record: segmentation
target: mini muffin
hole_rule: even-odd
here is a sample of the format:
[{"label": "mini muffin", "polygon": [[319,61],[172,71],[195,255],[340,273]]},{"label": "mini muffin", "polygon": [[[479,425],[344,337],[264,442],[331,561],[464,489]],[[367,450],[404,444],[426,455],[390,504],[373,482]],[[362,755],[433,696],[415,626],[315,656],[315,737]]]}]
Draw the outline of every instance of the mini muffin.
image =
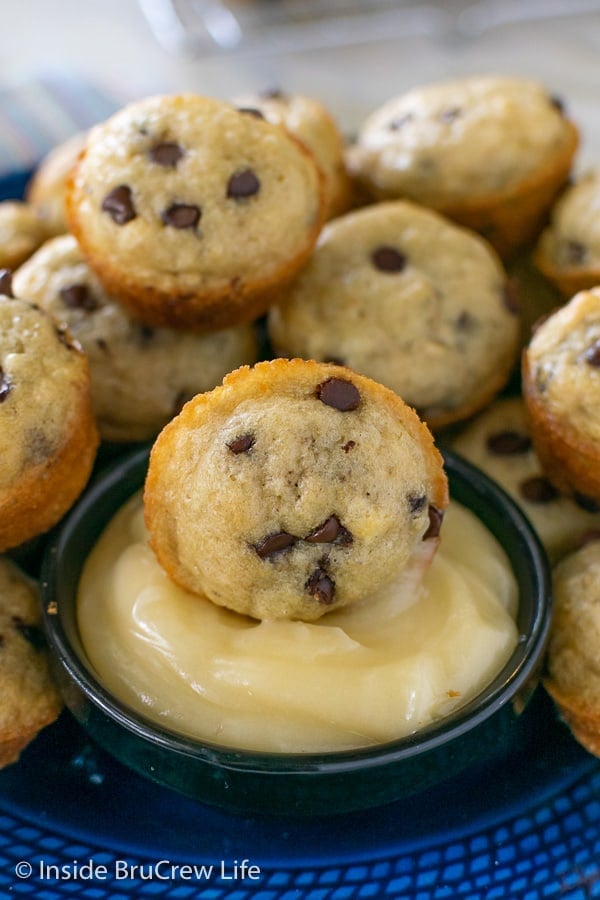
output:
[{"label": "mini muffin", "polygon": [[73,341],[65,328],[29,301],[0,296],[0,550],[15,547],[49,529],[66,513],[85,486],[91,471],[99,438],[91,407],[88,362],[80,347]]},{"label": "mini muffin", "polygon": [[534,239],[556,194],[567,179],[578,144],[578,130],[565,116],[563,105],[536,82],[517,78],[475,76],[415,88],[386,102],[365,120],[355,144],[348,152],[348,167],[361,186],[375,199],[408,198],[437,209],[457,221],[483,233],[503,256]]},{"label": "mini muffin", "polygon": [[588,172],[564,191],[552,211],[551,222],[542,234],[537,246],[534,258],[540,270],[568,299],[579,291],[591,288],[600,283],[600,168]]},{"label": "mini muffin", "polygon": [[67,220],[89,263],[109,293],[126,305],[130,312],[148,325],[211,330],[250,321],[266,311],[274,292],[294,276],[309,255],[321,228],[324,212],[322,178],[310,152],[282,128],[224,102],[190,94],[153,97],[130,104],[104,123],[93,128],[67,191]]},{"label": "mini muffin", "polygon": [[327,225],[312,256],[280,304],[269,311],[269,332],[275,350],[281,355],[342,363],[393,389],[435,429],[463,419],[482,408],[504,386],[518,357],[521,321],[504,271],[491,247],[477,235],[458,226],[432,211],[404,201],[381,203],[345,215]]},{"label": "mini muffin", "polygon": [[600,757],[600,540],[593,540],[563,560],[555,569],[553,579],[554,607],[547,661],[547,671],[544,684],[576,739],[592,753]]},{"label": "mini muffin", "polygon": [[255,362],[257,358],[257,338],[251,324],[204,334],[149,327],[131,318],[119,303],[107,295],[97,278],[89,269],[73,235],[63,235],[47,242],[13,277],[13,291],[15,295],[29,298],[67,325],[73,337],[78,340],[87,356],[90,364],[92,402],[102,439],[110,441],[138,441],[154,437],[192,395],[210,389],[219,383],[225,374],[240,365]]},{"label": "mini muffin", "polygon": [[531,435],[535,448],[546,474],[558,490],[594,507],[600,505],[600,287],[578,294],[567,304],[547,318],[538,326],[523,357],[523,388],[531,423]]},{"label": "mini muffin", "polygon": [[47,230],[45,224],[33,207],[26,203],[19,201],[8,200],[0,202],[0,269],[12,269],[24,262],[47,238]]},{"label": "mini muffin", "polygon": [[177,584],[218,604],[259,619],[291,618],[311,621],[330,611],[365,599],[417,560],[424,569],[434,553],[448,494],[442,460],[425,425],[397,394],[343,367],[311,361],[279,359],[240,369],[226,377],[221,387],[192,399],[158,437],[152,451],[144,495],[146,520],[153,548],[161,565]]},{"label": "mini muffin", "polygon": [[293,135],[303,142],[311,152],[324,177],[324,188],[327,220],[340,215],[349,209],[351,204],[351,191],[350,180],[346,169],[344,140],[336,122],[324,105],[314,98],[295,93],[286,93],[279,91],[266,92],[243,95],[235,100],[236,104],[265,118],[269,121],[283,126]]},{"label": "mini muffin", "polygon": [[34,173],[26,188],[26,200],[44,222],[48,237],[61,234],[67,231],[65,216],[65,198],[66,184],[69,174],[85,144],[86,134],[82,132],[74,135],[56,147],[43,158]]},{"label": "mini muffin", "polygon": [[576,501],[559,493],[545,475],[532,445],[527,414],[522,397],[501,397],[465,427],[452,441],[453,448],[499,483],[522,509],[536,530],[551,560],[555,561],[579,546],[591,532],[600,534],[600,508],[594,511],[583,499],[583,506]]},{"label": "mini muffin", "polygon": [[15,762],[24,748],[35,738],[39,731],[57,718],[62,708],[60,697],[50,674],[47,648],[42,631],[38,595],[33,583],[6,557],[0,557],[0,768]]}]

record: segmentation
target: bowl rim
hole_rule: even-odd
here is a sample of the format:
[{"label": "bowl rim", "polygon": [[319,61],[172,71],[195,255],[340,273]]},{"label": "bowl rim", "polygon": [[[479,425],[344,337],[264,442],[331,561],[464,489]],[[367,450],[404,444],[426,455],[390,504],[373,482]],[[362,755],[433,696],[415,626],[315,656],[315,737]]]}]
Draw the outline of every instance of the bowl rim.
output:
[{"label": "bowl rim", "polygon": [[[528,685],[537,681],[549,633],[552,603],[550,566],[542,543],[525,515],[506,491],[481,470],[454,451],[440,446],[451,487],[451,497],[459,502],[464,494],[479,497],[482,504],[502,513],[496,524],[499,529],[512,531],[517,539],[510,550],[504,547],[514,571],[514,558],[518,555],[536,589],[528,634],[520,632],[518,642],[506,663],[492,681],[472,699],[452,713],[409,735],[379,744],[343,750],[308,752],[265,751],[231,747],[191,737],[164,726],[130,707],[111,694],[96,676],[91,662],[86,663],[71,644],[62,620],[60,599],[57,592],[63,554],[81,525],[93,523],[96,532],[91,547],[122,503],[143,487],[151,444],[146,444],[115,460],[96,476],[49,541],[43,560],[40,579],[43,623],[49,644],[63,670],[90,702],[106,716],[129,732],[154,746],[222,768],[253,774],[319,774],[336,775],[399,763],[423,753],[436,750],[478,727],[522,693],[529,694]],[[111,506],[110,513],[99,521],[92,515],[100,502],[116,492],[120,495],[120,503]],[[485,527],[499,540],[492,523],[484,522]],[[79,563],[78,576],[84,563],[83,558]]]}]

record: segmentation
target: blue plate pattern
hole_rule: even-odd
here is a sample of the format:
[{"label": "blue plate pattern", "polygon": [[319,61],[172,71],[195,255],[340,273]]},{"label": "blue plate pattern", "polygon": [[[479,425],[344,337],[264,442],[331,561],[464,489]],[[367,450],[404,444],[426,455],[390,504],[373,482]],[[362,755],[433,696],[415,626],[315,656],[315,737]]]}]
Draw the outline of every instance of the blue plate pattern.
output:
[{"label": "blue plate pattern", "polygon": [[[501,766],[482,767],[418,795],[379,809],[338,817],[291,819],[236,816],[198,804],[133,774],[92,744],[67,712],[23,753],[20,762],[0,772],[0,897],[32,897],[43,900],[72,897],[84,900],[118,900],[129,897],[212,900],[439,900],[537,900],[556,897],[575,900],[600,897],[600,762],[583,751],[560,723],[548,698],[539,689],[529,706],[530,736]],[[21,196],[30,172],[17,172],[0,181],[0,199]]]}]

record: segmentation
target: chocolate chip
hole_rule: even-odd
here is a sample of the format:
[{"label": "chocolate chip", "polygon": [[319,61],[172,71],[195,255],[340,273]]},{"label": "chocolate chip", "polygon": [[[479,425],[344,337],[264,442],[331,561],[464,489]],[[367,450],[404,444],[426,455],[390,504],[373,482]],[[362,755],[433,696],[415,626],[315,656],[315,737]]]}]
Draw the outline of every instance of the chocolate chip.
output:
[{"label": "chocolate chip", "polygon": [[380,271],[389,273],[400,272],[404,270],[406,263],[406,256],[400,251],[393,247],[382,245],[374,250],[371,255],[371,260],[375,268]]},{"label": "chocolate chip", "polygon": [[435,538],[439,535],[443,519],[444,513],[431,505],[429,507],[429,525],[423,536],[423,540]]},{"label": "chocolate chip", "polygon": [[518,286],[517,282],[513,279],[509,279],[504,286],[502,292],[502,298],[505,308],[511,313],[515,315],[519,314],[521,310],[521,305]]},{"label": "chocolate chip", "polygon": [[0,634],[0,649],[4,646],[5,642],[5,640],[4,635]]},{"label": "chocolate chip", "polygon": [[243,114],[250,115],[260,119],[264,119],[265,117],[262,111],[255,107],[238,107],[238,111]]},{"label": "chocolate chip", "polygon": [[148,155],[152,162],[164,167],[170,168],[174,168],[177,164],[184,156],[184,152],[180,145],[174,142],[163,142],[156,145],[150,150]]},{"label": "chocolate chip", "polygon": [[487,448],[491,454],[502,456],[507,456],[527,453],[531,448],[531,441],[528,435],[522,433],[514,430],[508,429],[488,436],[486,443]]},{"label": "chocolate chip", "polygon": [[558,492],[547,478],[543,476],[533,476],[519,483],[519,491],[522,497],[530,502],[542,504],[550,502],[558,496]]},{"label": "chocolate chip", "polygon": [[408,112],[389,121],[388,126],[387,126],[389,130],[394,131],[401,130],[403,126],[413,119],[414,117],[412,113]]},{"label": "chocolate chip", "polygon": [[595,367],[600,367],[600,339],[599,339],[587,349],[584,355],[584,359],[590,366]]},{"label": "chocolate chip", "polygon": [[139,324],[138,329],[139,343],[142,348],[146,346],[153,341],[156,331],[153,327],[143,324]]},{"label": "chocolate chip", "polygon": [[562,98],[556,95],[550,95],[548,99],[551,106],[557,110],[561,115],[565,113],[565,104]]},{"label": "chocolate chip", "polygon": [[7,268],[2,268],[0,271],[0,294],[9,297],[13,297],[12,286],[12,270]]},{"label": "chocolate chip", "polygon": [[177,229],[194,229],[197,225],[201,217],[201,210],[198,206],[179,203],[174,203],[161,213],[161,218],[164,224]]},{"label": "chocolate chip", "polygon": [[356,446],[356,442],[353,440],[349,440],[349,441],[341,447],[346,454]]},{"label": "chocolate chip", "polygon": [[255,435],[251,433],[246,433],[227,443],[227,446],[235,455],[248,452],[255,444]]},{"label": "chocolate chip", "polygon": [[465,310],[463,310],[459,315],[455,321],[455,326],[458,331],[465,332],[471,332],[477,322],[477,320],[472,314]]},{"label": "chocolate chip", "polygon": [[235,199],[245,199],[258,193],[260,189],[260,181],[254,172],[250,169],[246,169],[233,174],[228,181],[227,190],[227,197]]},{"label": "chocolate chip", "polygon": [[43,428],[34,426],[34,427],[27,429],[25,436],[26,440],[26,444],[24,453],[26,461],[30,465],[40,465],[50,458],[56,451],[56,446],[50,439],[47,433]]},{"label": "chocolate chip", "polygon": [[334,602],[335,586],[334,580],[321,568],[317,568],[311,575],[307,581],[305,586],[311,596],[320,603],[326,605],[330,605]]},{"label": "chocolate chip", "polygon": [[595,513],[600,512],[600,504],[593,498],[579,492],[574,492],[573,497],[574,501],[579,507],[588,512]]},{"label": "chocolate chip", "polygon": [[126,185],[120,185],[109,192],[105,197],[102,203],[102,210],[108,213],[114,222],[119,225],[123,225],[136,218],[136,213],[133,201],[133,196],[131,188]]},{"label": "chocolate chip", "polygon": [[417,494],[408,494],[407,499],[409,508],[409,512],[414,515],[416,515],[422,511],[425,506],[427,502],[427,497],[424,493],[423,495]]},{"label": "chocolate chip", "polygon": [[13,616],[11,621],[15,628],[30,645],[37,651],[41,651],[46,649],[47,645],[45,637],[42,630],[36,625],[25,623],[21,617],[17,616]]},{"label": "chocolate chip", "polygon": [[567,263],[575,266],[583,264],[587,255],[587,247],[582,243],[574,240],[570,240],[565,244]]},{"label": "chocolate chip", "polygon": [[447,109],[440,112],[438,117],[440,121],[446,123],[450,123],[457,119],[461,114],[461,109],[458,107],[452,107]]},{"label": "chocolate chip", "polygon": [[340,411],[351,411],[358,408],[361,399],[359,391],[353,383],[344,379],[332,377],[317,386],[316,395],[323,403]]},{"label": "chocolate chip", "polygon": [[260,97],[267,100],[270,99],[284,100],[286,98],[286,94],[279,88],[267,88],[260,91]]},{"label": "chocolate chip", "polygon": [[0,404],[6,400],[12,389],[12,384],[3,370],[0,366]]},{"label": "chocolate chip", "polygon": [[78,283],[62,288],[59,292],[60,298],[65,305],[70,308],[77,308],[89,311],[93,311],[98,308],[98,304],[86,284]]},{"label": "chocolate chip", "polygon": [[262,559],[270,557],[290,548],[297,543],[298,538],[284,531],[270,534],[254,545],[258,556]]},{"label": "chocolate chip", "polygon": [[336,515],[331,515],[304,538],[306,541],[312,543],[330,543],[341,537],[342,543],[352,543],[352,537],[350,532],[341,525],[340,521]]}]

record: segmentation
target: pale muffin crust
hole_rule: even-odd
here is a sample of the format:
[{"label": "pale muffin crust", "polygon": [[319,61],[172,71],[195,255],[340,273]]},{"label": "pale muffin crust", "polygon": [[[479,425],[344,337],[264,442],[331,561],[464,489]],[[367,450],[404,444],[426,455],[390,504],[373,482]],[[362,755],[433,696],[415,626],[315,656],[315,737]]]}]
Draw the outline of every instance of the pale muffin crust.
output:
[{"label": "pale muffin crust", "polygon": [[517,360],[521,321],[504,271],[493,250],[480,237],[452,223],[435,212],[404,201],[390,201],[344,215],[326,226],[309,262],[278,305],[269,311],[269,334],[279,355],[340,362],[392,388],[435,429],[462,419],[481,408],[502,388]]},{"label": "pale muffin crust", "polygon": [[48,655],[42,629],[37,591],[33,584],[6,556],[0,558],[0,768],[17,761],[21,752],[40,730],[54,721],[61,711],[62,703],[50,673]]},{"label": "pale muffin crust", "polygon": [[65,328],[31,302],[0,295],[0,550],[15,547],[53,526],[70,507],[83,489],[90,474],[98,442],[97,431],[91,408],[88,363],[79,345],[74,343]]},{"label": "pale muffin crust", "polygon": [[65,233],[67,229],[65,217],[65,200],[66,184],[71,171],[85,145],[86,137],[85,132],[80,132],[53,148],[40,162],[26,188],[26,199],[44,222],[48,237]]},{"label": "pale muffin crust", "polygon": [[326,219],[333,218],[347,211],[351,204],[351,188],[345,161],[345,142],[337,123],[328,109],[316,98],[297,93],[291,93],[275,90],[241,95],[234,100],[237,105],[257,112],[273,123],[284,127],[307,146],[325,177],[325,189]]},{"label": "pale muffin crust", "polygon": [[490,76],[473,76],[415,88],[385,103],[368,117],[360,130],[357,141],[347,152],[348,169],[362,191],[374,199],[406,198],[427,205],[484,234],[504,258],[536,239],[556,194],[567,179],[578,144],[578,129],[564,114],[563,105],[536,82],[524,79]]},{"label": "pale muffin crust", "polygon": [[553,563],[582,544],[589,533],[600,533],[600,507],[596,510],[585,507],[585,503],[559,493],[545,475],[532,443],[528,418],[522,396],[499,398],[460,431],[451,443],[454,449],[485,472],[504,488],[522,509],[534,527]]},{"label": "pale muffin crust", "polygon": [[47,236],[46,226],[33,207],[26,203],[19,201],[7,200],[0,202],[0,269],[12,269],[18,266],[28,258],[43,242]]},{"label": "pale muffin crust", "polygon": [[600,757],[600,540],[594,540],[566,558],[556,567],[553,578],[554,600],[553,620],[547,657],[547,670],[544,685],[557,704],[559,710],[578,741],[592,753]]},{"label": "pale muffin crust", "polygon": [[104,123],[92,129],[67,193],[67,220],[91,266],[108,290],[129,307],[131,312],[150,325],[212,329],[253,319],[267,309],[272,292],[294,275],[309,254],[321,228],[324,212],[322,179],[310,152],[281,128],[221,101],[191,94],[151,97],[129,105]]},{"label": "pale muffin crust", "polygon": [[553,208],[550,223],[541,236],[535,252],[535,261],[541,271],[569,298],[580,290],[592,288],[600,282],[600,167],[587,172],[565,190]]},{"label": "pale muffin crust", "polygon": [[29,298],[68,326],[71,334],[81,345],[88,358],[90,367],[92,403],[102,438],[109,441],[139,441],[154,437],[191,397],[220,383],[225,374],[238,366],[255,362],[257,358],[257,337],[251,324],[204,334],[147,326],[132,318],[116,300],[109,296],[87,264],[73,236],[63,235],[47,242],[14,275],[12,283],[14,295]]},{"label": "pale muffin crust", "polygon": [[566,493],[576,493],[600,504],[600,287],[577,294],[572,300],[541,323],[535,332],[524,354],[523,363],[524,394],[532,424],[532,439],[545,470],[555,485]]},{"label": "pale muffin crust", "polygon": [[203,594],[217,604],[260,619],[287,618],[313,620],[334,609],[368,598],[405,568],[416,551],[434,553],[448,495],[443,463],[427,428],[395,393],[343,367],[309,361],[280,359],[240,369],[226,377],[222,386],[189,402],[178,416],[162,431],[153,448],[144,496],[146,519],[156,557],[174,581],[194,593]]}]

